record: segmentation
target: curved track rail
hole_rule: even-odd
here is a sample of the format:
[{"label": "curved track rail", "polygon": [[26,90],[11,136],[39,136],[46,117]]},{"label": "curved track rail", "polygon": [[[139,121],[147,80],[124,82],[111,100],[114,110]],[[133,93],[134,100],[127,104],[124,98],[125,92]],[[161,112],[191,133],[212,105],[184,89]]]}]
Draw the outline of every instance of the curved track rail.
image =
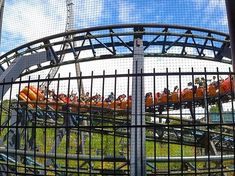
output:
[{"label": "curved track rail", "polygon": [[[22,113],[27,111],[27,124],[23,124],[15,125],[24,130],[20,133],[28,133],[30,130],[30,123],[37,123],[35,125],[39,129],[44,129],[46,124],[49,129],[70,129],[73,134],[77,135],[81,132],[88,132],[94,134],[101,134],[109,136],[124,138],[129,138],[131,133],[126,129],[130,128],[130,120],[126,116],[131,112],[124,110],[103,109],[93,107],[83,112],[77,113],[65,111],[55,111],[49,107],[44,110],[40,110],[39,108],[31,109],[26,106],[25,102],[20,102],[23,103],[21,107],[15,108],[21,118],[26,118]],[[226,152],[226,156],[222,156],[217,153],[210,153],[210,162],[216,162],[217,160],[221,160],[231,162],[234,156],[233,154],[234,146],[233,131],[225,126],[223,126],[222,132],[216,131],[219,129],[212,129],[218,125],[216,124],[208,124],[204,122],[195,121],[188,119],[179,119],[165,115],[155,115],[155,118],[164,118],[169,119],[169,123],[147,122],[146,125],[146,140],[155,142],[197,147],[206,149],[210,146],[213,146],[219,153],[221,149]],[[56,159],[80,160],[79,162],[84,163],[85,167],[79,168],[79,172],[85,172],[85,169],[89,163],[104,162],[111,162],[124,163],[128,166],[129,160],[126,156],[93,156],[70,153],[66,154],[51,152],[46,154],[41,152],[29,151],[25,152],[23,148],[16,149],[0,149],[1,153],[11,153],[24,156],[43,158],[45,155],[49,160],[54,158],[56,154]],[[186,165],[190,165],[194,162],[208,162],[208,156],[193,157],[177,157],[147,157],[146,159],[149,165],[156,162],[161,163],[168,162],[168,160],[172,163],[178,163],[183,160]],[[74,173],[78,172],[75,168],[71,168],[68,170],[61,168],[56,168],[52,169],[49,167],[47,168],[42,165],[39,167],[34,168],[33,166],[25,165],[19,166],[15,163],[15,167],[23,167],[40,171],[40,172],[46,169],[49,171],[63,172]],[[87,120],[90,125],[88,126],[79,125],[79,123],[70,120],[71,118],[78,119]],[[106,173],[113,174],[118,172],[129,173],[125,169],[121,169],[116,171],[105,169]],[[90,168],[92,173],[102,173],[104,170],[101,171],[99,167]],[[171,120],[179,120],[186,125],[176,124],[171,124]],[[210,172],[221,173],[221,169],[216,168],[210,168]],[[157,170],[156,174],[166,174],[168,170]],[[197,173],[206,173],[208,169],[204,168],[204,169],[197,170]],[[145,115],[147,116],[154,117],[153,112],[149,112]],[[183,170],[184,174],[189,174],[193,171],[187,170]],[[172,171],[172,173],[180,175],[182,171]],[[228,168],[223,171],[233,172],[233,168]],[[15,124],[12,126],[6,125],[5,128],[13,128]],[[99,114],[98,110],[103,111],[103,115]],[[148,173],[151,175],[152,170],[148,169]],[[66,121],[70,121],[73,123],[66,124]],[[55,134],[54,138],[62,134]],[[210,144],[206,143],[210,137]],[[55,121],[55,120],[59,115],[61,117]],[[112,129],[115,122],[115,130]],[[8,134],[5,139],[9,139]],[[28,147],[32,149],[33,145]],[[227,124],[227,126],[231,126],[231,124]],[[31,141],[31,145],[35,142]],[[156,136],[153,135],[154,132]]]},{"label": "curved track rail", "polygon": [[[0,56],[0,81],[5,80],[5,75],[9,74],[8,77],[13,76],[9,73],[14,69],[14,64],[25,58],[32,62],[17,73],[13,79],[46,69],[68,64],[92,61],[106,59],[132,58],[134,50],[134,37],[139,35],[143,36],[144,57],[172,57],[176,57],[207,60],[231,64],[231,59],[230,42],[228,34],[204,29],[189,27],[173,25],[143,24],[129,24],[125,25],[118,25],[97,27],[71,31],[43,38],[18,47]],[[196,123],[192,121],[185,126],[157,123],[146,123],[147,132],[155,135],[146,136],[146,138],[155,142],[163,142],[175,144],[186,145],[202,148],[210,148],[204,142],[210,138],[215,144],[211,147],[219,151],[221,149],[227,152],[234,150],[234,144],[233,135],[223,129],[227,132],[218,131],[209,128],[208,124],[204,124],[205,128],[199,129]],[[119,131],[117,127],[123,128],[128,127],[130,122],[125,119],[118,119],[118,114],[113,113],[115,117],[114,121],[107,112],[107,118],[103,115],[96,114],[90,109],[89,115],[83,114],[85,120],[88,120],[91,124],[91,117],[96,116],[96,125],[84,126],[80,126],[80,131],[87,131],[91,133],[98,133],[129,138],[129,131]],[[58,128],[64,129],[69,127],[76,128],[77,126],[73,124],[70,117],[74,117],[74,114],[70,113],[50,112],[50,110],[42,111],[42,117],[26,108],[27,113],[30,111],[31,123],[41,123],[39,119],[43,119],[46,124],[51,127],[45,118],[52,118],[53,114],[57,117],[59,113],[64,120],[62,125],[58,124]],[[70,134],[70,131],[64,131],[60,134],[56,134],[55,140],[55,144],[52,148],[50,153],[54,155],[57,146],[59,146],[64,135]],[[30,127],[24,117],[25,114],[21,112],[20,116],[24,121],[18,126],[22,127],[22,132],[27,133],[26,127]],[[100,158],[93,158],[90,156],[87,163],[87,157],[83,164],[90,168],[92,160],[99,162]],[[7,134],[5,138],[9,140],[14,139],[14,126],[17,122],[16,119],[11,122],[12,126],[12,138]],[[100,123],[104,122],[111,124],[116,123],[115,128],[109,132],[111,126],[107,126],[107,131]],[[73,54],[73,58],[69,60],[65,61],[61,58],[71,53]],[[150,158],[151,162],[162,161],[170,158]],[[85,51],[91,51],[91,56],[83,57],[80,54]],[[124,165],[120,166],[120,170],[130,163],[124,159]],[[65,119],[70,119],[71,126],[65,125]],[[12,148],[16,148],[20,150],[20,146],[15,147],[18,144],[12,144]],[[157,117],[153,112],[145,115]],[[174,159],[180,162],[184,157]],[[113,162],[116,158],[111,157],[109,161]],[[18,117],[18,109],[13,112]],[[231,156],[226,159],[231,160],[235,156]],[[202,160],[206,160],[207,156],[202,156]],[[193,157],[189,159],[193,161],[197,159]],[[41,59],[38,55],[47,58]],[[75,115],[77,120],[81,117]],[[36,116],[37,122],[33,122]],[[17,137],[21,138],[19,132]],[[77,45],[72,45],[75,41]],[[221,173],[220,168],[217,173]],[[36,146],[31,145],[32,149]],[[218,159],[220,157],[215,153]],[[67,47],[59,47],[62,45]],[[48,166],[44,163],[44,167]],[[203,127],[203,124],[198,125]],[[187,172],[191,173],[189,169]]]},{"label": "curved track rail", "polygon": [[[87,28],[86,29],[70,31],[36,40],[18,47],[0,56],[0,66],[3,73],[17,57],[21,57],[27,55],[32,55],[44,51],[48,52],[47,57],[54,56],[54,59],[49,63],[44,64],[43,66],[39,63],[35,64],[36,68],[26,68],[22,74],[25,75],[45,69],[57,66],[71,63],[82,62],[104,59],[131,57],[133,54],[133,36],[137,34],[143,35],[143,39],[144,53],[145,57],[178,57],[200,59],[208,60],[231,64],[231,56],[229,35],[224,33],[214,31],[205,29],[182,26],[172,25],[148,24],[129,24],[125,25],[117,25]],[[74,57],[72,60],[64,62],[60,59],[63,55],[69,53],[73,53]],[[85,58],[80,57],[81,52],[88,50],[92,52],[92,56]],[[73,46],[73,42],[77,42],[77,46]],[[58,47],[62,45],[66,45],[69,47]],[[67,37],[73,35],[73,38]],[[103,52],[99,52],[101,48]]]}]

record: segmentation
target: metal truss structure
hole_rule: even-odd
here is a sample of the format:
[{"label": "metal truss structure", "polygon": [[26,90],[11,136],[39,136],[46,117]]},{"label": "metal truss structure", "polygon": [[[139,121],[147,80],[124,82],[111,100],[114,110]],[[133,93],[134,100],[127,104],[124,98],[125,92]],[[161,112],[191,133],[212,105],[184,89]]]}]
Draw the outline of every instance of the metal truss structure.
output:
[{"label": "metal truss structure", "polygon": [[[230,161],[234,159],[234,130],[232,124],[218,125],[202,122],[195,122],[195,119],[178,119],[181,124],[171,124],[170,121],[177,121],[177,119],[168,115],[163,115],[158,112],[159,105],[151,109],[145,109],[140,95],[144,95],[142,81],[138,75],[146,76],[141,71],[136,64],[133,70],[133,74],[121,75],[125,77],[133,77],[132,87],[134,100],[131,109],[122,111],[100,108],[96,109],[90,106],[85,112],[72,113],[66,104],[61,112],[50,107],[50,103],[46,102],[46,110],[41,110],[36,101],[36,108],[28,108],[28,102],[22,104],[18,101],[10,103],[10,107],[7,111],[8,117],[0,128],[9,130],[0,144],[7,143],[7,148],[0,148],[0,152],[15,158],[22,155],[26,163],[31,159],[25,156],[44,157],[44,165],[36,164],[25,164],[23,168],[34,169],[33,173],[45,174],[49,171],[59,174],[70,173],[107,174],[111,175],[120,174],[126,175],[140,172],[136,167],[134,173],[131,165],[134,159],[132,155],[127,154],[122,157],[116,156],[92,156],[91,151],[91,146],[89,146],[89,155],[70,154],[68,147],[65,154],[55,152],[61,145],[63,138],[66,137],[66,146],[70,145],[70,134],[78,134],[82,132],[87,132],[91,141],[91,134],[103,134],[127,139],[136,148],[145,146],[145,140],[169,144],[177,144],[181,146],[193,146],[205,150],[205,156],[201,156],[198,161],[205,162],[209,160],[205,167],[198,169],[196,157],[157,157],[155,152],[154,157],[147,157],[142,153],[144,148],[133,152],[144,155],[145,161],[140,170],[149,174],[176,175],[195,173],[208,173],[219,174],[234,171],[234,168],[223,168],[223,161]],[[4,95],[17,78],[46,69],[71,64],[106,59],[134,58],[141,63],[145,57],[167,57],[199,59],[231,64],[231,53],[229,35],[219,32],[203,29],[183,26],[150,24],[127,24],[89,28],[80,30],[74,30],[36,40],[18,47],[0,56],[0,98]],[[55,134],[53,143],[50,147],[50,151],[42,153],[35,151],[35,127],[52,128],[56,126],[57,133]],[[114,162],[114,169],[100,169],[92,164],[97,161],[106,162]],[[130,127],[145,128],[138,132],[141,143],[136,140],[131,141],[134,134]],[[171,170],[169,166],[171,162],[182,162],[181,171]],[[77,160],[81,162],[77,169],[68,167],[68,160]],[[156,167],[158,162],[168,162],[168,170],[161,170]],[[56,159],[66,159],[65,168],[57,166]],[[154,122],[142,123],[143,118],[155,118]],[[233,95],[226,95],[226,102],[234,100]],[[81,52],[90,51],[91,56],[81,56]],[[167,112],[173,105],[168,104],[163,106]],[[62,59],[72,53],[73,57],[67,60]],[[168,122],[156,122],[156,119],[164,119]],[[20,140],[26,141],[24,148],[20,144]],[[182,101],[180,109],[187,108]],[[2,166],[9,166],[9,160],[6,161]],[[221,102],[223,97],[219,97],[215,102]],[[192,102],[199,106],[204,106],[199,102]],[[87,121],[88,125],[81,125],[82,121]],[[209,166],[211,161],[215,162],[214,167]],[[107,77],[115,77],[119,75],[108,75]],[[47,82],[55,79],[45,78]],[[81,81],[81,75],[75,78]],[[21,167],[15,162],[13,166]],[[157,76],[153,73],[147,76]],[[9,169],[13,174],[15,169]],[[143,139],[142,133],[147,134]],[[148,169],[143,171],[146,164]],[[137,121],[130,121],[136,117]],[[3,172],[7,168],[1,168]],[[109,125],[105,128],[104,123]],[[92,80],[93,77],[86,77]]]},{"label": "metal truss structure", "polygon": [[[117,25],[91,28],[71,31],[43,38],[26,44],[16,48],[6,53],[0,57],[1,72],[4,72],[12,64],[17,57],[32,56],[43,52],[47,53],[46,56],[49,63],[42,65],[41,63],[35,64],[36,68],[27,67],[19,76],[28,74],[49,68],[61,65],[78,62],[85,62],[94,60],[118,58],[131,57],[133,56],[133,44],[134,46],[133,36],[137,34],[143,35],[144,57],[170,57],[175,57],[201,59],[214,61],[231,64],[231,52],[230,48],[229,35],[224,33],[203,29],[190,27],[171,25],[143,24],[130,24],[126,25]],[[75,56],[71,61],[61,62],[62,55],[71,53]],[[87,50],[92,51],[92,57],[80,58],[80,53]],[[66,36],[73,36],[73,38],[67,38],[65,41]],[[77,46],[73,46],[73,42],[77,42]],[[65,47],[57,47],[62,45]],[[102,52],[98,51],[102,48]]]},{"label": "metal truss structure", "polygon": [[2,25],[3,15],[4,5],[4,1],[6,0],[0,0],[0,40],[1,42],[1,37]]},{"label": "metal truss structure", "polygon": [[[66,1],[67,13],[66,23],[65,32],[66,32],[70,31],[74,29],[74,16],[73,7],[74,3],[73,5],[73,0],[68,0]],[[56,67],[52,67],[49,72],[47,76],[49,78],[54,78],[56,75],[60,67],[58,66]],[[65,50],[69,47],[68,43],[66,44],[61,45],[60,51],[61,50]],[[72,35],[69,35],[65,36],[64,40],[71,40],[73,36]],[[60,60],[62,63],[65,57],[65,55],[61,55],[60,58]],[[47,82],[44,82],[40,85],[42,86],[46,86]]]}]

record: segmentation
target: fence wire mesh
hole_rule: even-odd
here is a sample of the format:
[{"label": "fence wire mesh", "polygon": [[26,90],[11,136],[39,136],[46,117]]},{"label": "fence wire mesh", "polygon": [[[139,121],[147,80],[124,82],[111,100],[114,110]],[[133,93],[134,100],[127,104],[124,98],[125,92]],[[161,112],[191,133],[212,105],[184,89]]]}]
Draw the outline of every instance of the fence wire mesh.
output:
[{"label": "fence wire mesh", "polygon": [[234,72],[231,65],[232,59],[225,0],[171,0],[165,1],[117,0],[51,0],[47,1],[37,0],[26,0],[22,1],[12,0],[0,1],[2,17],[0,57],[0,175],[190,175],[234,175],[235,156],[234,127]]}]

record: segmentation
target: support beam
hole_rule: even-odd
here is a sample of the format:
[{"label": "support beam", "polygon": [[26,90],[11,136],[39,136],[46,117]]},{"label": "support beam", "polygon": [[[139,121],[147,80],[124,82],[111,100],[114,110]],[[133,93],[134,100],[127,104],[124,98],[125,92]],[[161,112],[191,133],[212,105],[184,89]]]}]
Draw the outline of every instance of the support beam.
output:
[{"label": "support beam", "polygon": [[225,0],[226,4],[227,14],[229,30],[230,38],[232,58],[232,63],[233,71],[235,71],[235,1],[233,0]]},{"label": "support beam", "polygon": [[19,149],[20,147],[20,130],[22,129],[18,128],[21,126],[21,121],[22,123],[25,118],[26,114],[24,110],[23,110],[17,109],[19,110],[13,110],[11,115],[11,119],[10,119],[8,132],[5,136],[4,139],[4,141],[8,141],[7,146],[8,149]]},{"label": "support beam", "polygon": [[[145,175],[146,173],[146,165],[145,142],[145,128],[143,127],[135,127],[145,125],[145,108],[144,81],[144,77],[139,76],[135,75],[137,76],[132,77],[132,99],[131,132],[131,144],[130,149],[131,155],[130,153],[131,174],[132,176],[141,175]],[[136,35],[134,36],[133,69],[133,73],[135,74],[139,74],[144,71],[144,50],[142,36],[141,34]],[[143,28],[134,28],[135,32],[143,32]]]},{"label": "support beam", "polygon": [[[66,140],[66,145],[67,149],[66,153],[69,153],[70,145],[70,137],[71,129],[69,127],[73,125],[73,126],[75,125],[72,121],[72,115],[68,113],[69,111],[67,106],[64,106],[63,109],[65,112],[64,114],[63,112],[64,121],[63,126],[64,124],[65,128],[59,128],[57,132],[56,130],[56,135],[54,143],[51,148],[50,153],[55,153],[61,144],[62,141],[65,136]],[[47,159],[46,164],[47,166],[51,165],[53,161],[51,159]]]},{"label": "support beam", "polygon": [[[58,153],[46,153],[35,151],[27,151],[19,149],[20,150],[10,149],[9,149],[1,147],[0,149],[0,153],[9,154],[16,154],[20,156],[27,156],[32,157],[36,156],[38,158],[45,158],[43,157],[54,159],[56,154],[56,159],[63,159],[74,160],[76,161],[79,157],[79,160],[88,161],[94,161],[113,162],[114,160],[117,162],[128,162],[127,158],[121,156],[117,156],[114,158],[111,156],[104,156],[104,157],[96,155],[92,156],[86,155],[70,154]],[[182,162],[180,161],[187,162],[195,162],[196,159],[197,161],[198,162],[203,162],[208,161],[208,156],[198,156],[195,158],[194,156],[190,156],[186,157],[185,156],[181,157],[177,157],[147,157],[146,161],[151,162],[171,162]],[[235,156],[233,155],[210,155],[210,161],[216,161],[220,160],[227,161],[233,161],[233,160]]]},{"label": "support beam", "polygon": [[[10,82],[16,80],[24,70],[32,66],[40,64],[44,62],[54,60],[54,58],[50,51],[42,51],[44,52],[35,53],[37,54],[28,55],[16,58],[11,64],[0,76],[0,98],[1,96],[2,98],[11,86]],[[2,84],[1,83],[5,83],[4,85]],[[2,90],[3,89],[5,90]]]},{"label": "support beam", "polygon": [[5,0],[0,0],[0,44],[1,42],[1,37],[2,27],[3,17],[3,13]]}]

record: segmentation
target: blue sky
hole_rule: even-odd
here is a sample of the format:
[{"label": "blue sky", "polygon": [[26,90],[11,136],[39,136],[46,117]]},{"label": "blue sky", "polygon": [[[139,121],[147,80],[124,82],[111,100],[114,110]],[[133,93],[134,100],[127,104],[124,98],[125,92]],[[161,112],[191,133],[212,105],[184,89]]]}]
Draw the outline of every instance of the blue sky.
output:
[{"label": "blue sky", "polygon": [[[174,24],[207,28],[224,32],[228,32],[226,14],[224,0],[74,0],[75,22],[75,28],[81,28],[102,25],[133,23],[153,23]],[[65,0],[6,0],[5,4],[2,39],[0,51],[2,53],[17,46],[39,38],[57,33],[63,32],[65,28],[66,14]]]}]

